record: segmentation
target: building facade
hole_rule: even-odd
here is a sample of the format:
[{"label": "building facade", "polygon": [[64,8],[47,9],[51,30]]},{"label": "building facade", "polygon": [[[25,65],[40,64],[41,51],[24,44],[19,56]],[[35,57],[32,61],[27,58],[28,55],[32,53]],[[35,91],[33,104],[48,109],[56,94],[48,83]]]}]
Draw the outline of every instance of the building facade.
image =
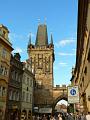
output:
[{"label": "building facade", "polygon": [[12,45],[9,40],[8,35],[9,31],[8,30],[4,25],[0,25],[0,119],[3,120],[4,120],[5,116],[6,109],[7,97],[8,84],[9,76],[10,63],[11,53],[12,49],[13,51]]},{"label": "building facade", "polygon": [[40,109],[41,108],[45,107],[47,106],[48,108],[50,104],[51,105],[53,97],[52,92],[54,81],[53,80],[53,70],[54,54],[54,48],[52,34],[51,36],[51,40],[50,44],[48,43],[47,26],[44,24],[40,24],[38,27],[36,39],[35,45],[34,46],[31,42],[31,38],[30,36],[28,47],[28,55],[30,60],[31,58],[32,68],[32,69],[35,75],[34,88],[34,108],[37,108],[38,113]]},{"label": "building facade", "polygon": [[20,119],[21,107],[21,99],[22,95],[21,97],[22,81],[23,67],[22,61],[21,63],[20,59],[20,55],[19,53],[15,53],[13,57],[13,55],[11,56],[10,65],[11,65],[10,68],[9,84],[8,89],[8,115],[7,113],[8,120],[15,120],[16,118]]},{"label": "building facade", "polygon": [[25,61],[27,62],[23,62],[23,70],[22,85],[22,93],[21,108],[21,113],[22,111],[21,116],[22,117],[24,115],[26,119],[30,119],[32,113],[33,105],[33,88],[34,74],[32,73],[31,62],[29,59],[27,60]]},{"label": "building facade", "polygon": [[77,45],[76,62],[75,69],[73,71],[72,77],[71,79],[72,85],[77,85],[79,86],[80,98],[80,109],[81,109],[85,112],[90,112],[90,0],[79,0],[78,3],[78,24],[77,29],[78,27],[77,32]]}]

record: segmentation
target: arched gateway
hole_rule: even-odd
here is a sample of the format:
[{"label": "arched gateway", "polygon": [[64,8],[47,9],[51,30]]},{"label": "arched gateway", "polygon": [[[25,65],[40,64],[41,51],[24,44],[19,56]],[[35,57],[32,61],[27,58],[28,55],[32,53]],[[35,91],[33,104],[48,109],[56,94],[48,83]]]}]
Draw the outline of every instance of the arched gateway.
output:
[{"label": "arched gateway", "polygon": [[56,86],[57,87],[53,87],[53,98],[52,111],[53,112],[57,103],[61,100],[62,100],[62,99],[67,101],[67,89],[66,85],[62,85],[62,87]]},{"label": "arched gateway", "polygon": [[61,99],[60,95],[61,96],[63,96],[63,98],[67,98],[63,95],[66,94],[67,88],[66,86],[59,87],[59,86],[54,87],[54,83],[53,70],[53,64],[55,59],[54,50],[54,46],[52,34],[51,35],[51,39],[49,44],[48,41],[47,26],[44,24],[39,24],[37,32],[36,41],[34,46],[31,42],[31,36],[30,36],[28,45],[27,49],[29,58],[31,61],[33,71],[35,75],[34,88],[34,109],[35,111],[40,113],[41,112],[50,112],[53,107],[59,99]]}]

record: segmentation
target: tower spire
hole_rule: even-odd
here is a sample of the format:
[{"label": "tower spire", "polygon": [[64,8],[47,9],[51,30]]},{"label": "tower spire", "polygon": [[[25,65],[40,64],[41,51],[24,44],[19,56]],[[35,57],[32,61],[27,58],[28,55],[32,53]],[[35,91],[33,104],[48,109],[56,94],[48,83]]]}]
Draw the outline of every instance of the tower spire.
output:
[{"label": "tower spire", "polygon": [[28,45],[31,45],[31,31],[29,37],[29,41]]},{"label": "tower spire", "polygon": [[51,32],[51,44],[53,44],[53,37]]},{"label": "tower spire", "polygon": [[44,24],[40,24],[38,27],[36,39],[36,41],[35,45],[38,46],[47,46],[48,44],[48,39],[47,30],[47,26]]}]

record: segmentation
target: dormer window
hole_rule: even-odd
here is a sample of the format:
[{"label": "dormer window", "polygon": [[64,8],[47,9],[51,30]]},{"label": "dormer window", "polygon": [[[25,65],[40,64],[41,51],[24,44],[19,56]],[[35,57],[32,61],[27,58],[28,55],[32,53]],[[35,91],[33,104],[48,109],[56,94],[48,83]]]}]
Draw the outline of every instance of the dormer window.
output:
[{"label": "dormer window", "polygon": [[6,33],[7,32],[3,31],[3,37],[5,37]]}]

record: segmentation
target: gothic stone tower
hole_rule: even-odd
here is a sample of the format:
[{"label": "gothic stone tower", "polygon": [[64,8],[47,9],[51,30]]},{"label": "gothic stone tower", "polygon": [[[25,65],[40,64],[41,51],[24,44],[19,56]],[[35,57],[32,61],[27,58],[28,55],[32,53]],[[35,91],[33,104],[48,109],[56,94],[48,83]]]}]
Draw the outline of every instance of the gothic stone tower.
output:
[{"label": "gothic stone tower", "polygon": [[50,106],[53,101],[52,89],[53,87],[53,70],[54,54],[54,48],[52,34],[51,37],[51,41],[49,45],[48,43],[47,26],[44,24],[40,24],[38,27],[36,39],[35,45],[31,44],[31,37],[30,35],[28,46],[28,55],[30,60],[31,58],[32,65],[32,69],[35,74],[34,91],[34,107],[42,108],[47,106],[48,107]]}]

